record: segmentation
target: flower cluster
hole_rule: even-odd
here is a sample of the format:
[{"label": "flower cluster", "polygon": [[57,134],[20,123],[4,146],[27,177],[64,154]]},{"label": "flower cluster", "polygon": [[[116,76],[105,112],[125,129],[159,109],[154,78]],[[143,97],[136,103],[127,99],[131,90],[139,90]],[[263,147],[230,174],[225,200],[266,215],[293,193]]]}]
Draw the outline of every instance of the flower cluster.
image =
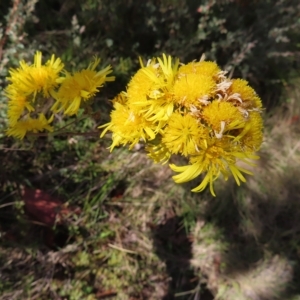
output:
[{"label": "flower cluster", "polygon": [[105,128],[100,137],[108,131],[112,131],[112,142],[110,150],[119,145],[127,145],[131,148],[142,140],[147,144],[145,148],[149,155],[155,162],[166,163],[172,155],[180,154],[188,158],[189,164],[184,166],[177,166],[170,163],[170,168],[180,174],[173,176],[174,182],[181,183],[192,180],[201,174],[206,173],[199,185],[191,191],[198,192],[202,191],[209,185],[211,193],[215,196],[213,185],[214,181],[222,174],[226,180],[232,173],[237,184],[246,181],[243,173],[252,174],[237,164],[238,159],[251,165],[251,160],[259,158],[254,153],[258,150],[262,142],[262,134],[263,124],[261,114],[262,104],[260,99],[253,89],[249,86],[247,81],[242,79],[230,79],[226,77],[226,72],[222,71],[215,62],[201,60],[197,62],[183,64],[169,56],[163,55],[162,58],[151,59],[145,67],[141,61],[141,67],[128,84],[127,91],[120,94],[113,100],[114,109],[111,113],[111,121],[99,127]]},{"label": "flower cluster", "polygon": [[8,119],[9,127],[6,133],[9,136],[13,136],[22,139],[25,137],[26,133],[30,131],[35,133],[44,130],[53,131],[51,124],[54,118],[55,113],[61,112],[65,115],[69,116],[77,114],[79,107],[98,92],[100,87],[107,81],[111,81],[115,78],[106,76],[112,72],[110,65],[99,72],[95,70],[100,61],[97,57],[86,69],[74,73],[70,73],[63,69],[64,65],[61,60],[53,55],[45,64],[42,64],[42,53],[37,51],[34,57],[34,63],[30,65],[21,60],[19,68],[10,70],[10,76],[6,79],[10,82],[5,91],[5,93],[8,98]]}]

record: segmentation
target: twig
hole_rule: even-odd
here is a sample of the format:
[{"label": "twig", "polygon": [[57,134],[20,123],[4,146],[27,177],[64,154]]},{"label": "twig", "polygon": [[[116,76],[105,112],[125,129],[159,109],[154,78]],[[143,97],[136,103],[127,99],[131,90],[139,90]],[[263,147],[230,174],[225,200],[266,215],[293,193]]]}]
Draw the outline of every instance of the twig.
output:
[{"label": "twig", "polygon": [[16,11],[17,13],[17,9],[20,3],[20,0],[14,0],[12,10],[11,8],[10,16],[9,20],[8,20],[6,28],[2,38],[0,41],[0,61],[1,61],[3,53],[3,49],[5,45],[10,31],[13,26],[14,23],[16,23],[17,16]]},{"label": "twig", "polygon": [[196,287],[196,288],[189,291],[176,293],[174,296],[177,297],[179,297],[191,294],[196,293],[200,290],[200,287]]},{"label": "twig", "polygon": [[69,126],[74,123],[78,122],[82,120],[86,117],[88,116],[86,115],[84,115],[78,119],[76,119],[72,121],[64,126],[58,129],[57,131],[60,131],[65,128]]},{"label": "twig", "polygon": [[122,248],[112,244],[108,244],[108,246],[114,249],[127,253],[133,254],[137,254],[137,252],[130,250]]},{"label": "twig", "polygon": [[8,203],[0,205],[0,209],[4,207],[10,206],[15,204],[15,202],[12,202]]}]

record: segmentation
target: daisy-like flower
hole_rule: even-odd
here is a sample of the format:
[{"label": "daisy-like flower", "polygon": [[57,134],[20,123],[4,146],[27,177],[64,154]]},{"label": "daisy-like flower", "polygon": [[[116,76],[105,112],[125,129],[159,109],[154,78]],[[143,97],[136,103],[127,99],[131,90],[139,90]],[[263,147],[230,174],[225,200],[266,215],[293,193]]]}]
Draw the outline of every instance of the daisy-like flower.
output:
[{"label": "daisy-like flower", "polygon": [[228,92],[232,95],[236,95],[237,94],[242,100],[242,104],[241,102],[240,106],[246,109],[252,109],[254,108],[259,109],[262,107],[262,103],[260,98],[259,97],[256,93],[254,89],[249,86],[247,81],[243,79],[233,79],[230,88]]},{"label": "daisy-like flower", "polygon": [[87,101],[97,93],[104,83],[109,81],[113,81],[115,79],[112,75],[108,77],[106,76],[112,72],[110,65],[102,70],[98,71],[95,70],[99,63],[100,63],[100,59],[95,58],[94,62],[89,65],[87,69],[71,74],[65,71],[65,78],[63,79],[58,92],[53,92],[51,95],[56,99],[56,103],[52,106],[52,111],[55,112],[63,111],[65,115],[72,115],[77,114],[82,101]]},{"label": "daisy-like flower", "polygon": [[192,107],[201,108],[201,106],[208,104],[207,100],[216,94],[217,87],[217,83],[219,79],[218,75],[222,72],[215,62],[199,61],[201,62],[192,62],[186,65],[181,66],[178,71],[177,79],[174,85],[174,96],[177,102],[184,106],[188,108]]},{"label": "daisy-like flower", "polygon": [[245,127],[241,129],[239,133],[236,133],[236,137],[235,140],[239,142],[243,150],[251,153],[256,151],[259,150],[261,143],[262,145],[263,137],[263,122],[260,113],[256,111],[251,111],[249,114],[248,122],[247,122]]},{"label": "daisy-like flower", "polygon": [[151,60],[146,67],[142,67],[132,79],[128,86],[128,101],[132,107],[135,106],[143,112],[146,118],[154,122],[165,121],[170,117],[174,110],[173,85],[178,68],[179,61],[177,59],[173,60],[171,56],[167,56],[163,53],[162,59],[157,57],[157,60]]},{"label": "daisy-like flower", "polygon": [[24,138],[27,132],[31,132],[35,133],[40,132],[44,130],[48,130],[49,132],[53,132],[53,127],[49,125],[52,121],[51,117],[48,121],[46,118],[44,114],[39,114],[39,115],[38,119],[34,119],[30,117],[24,119],[19,121],[13,126],[9,128],[8,129],[6,133],[8,136],[12,136],[17,138],[22,139]]},{"label": "daisy-like flower", "polygon": [[248,155],[242,152],[238,152],[238,147],[231,143],[230,139],[228,138],[221,140],[215,140],[205,149],[201,149],[197,155],[191,156],[190,161],[190,165],[184,166],[177,166],[173,164],[170,165],[171,169],[181,174],[173,176],[174,182],[181,183],[189,181],[197,177],[202,173],[206,173],[201,183],[191,191],[196,192],[201,192],[209,185],[211,193],[214,196],[213,182],[222,174],[226,181],[231,172],[235,179],[237,184],[240,185],[240,181],[245,182],[246,180],[242,173],[243,172],[247,174],[252,174],[251,172],[236,165],[237,157],[241,158],[246,162],[248,162]]},{"label": "daisy-like flower", "polygon": [[189,114],[182,115],[181,113],[174,113],[170,118],[163,132],[162,141],[172,154],[181,154],[185,156],[197,153],[200,147],[206,144],[207,140],[209,137],[209,131],[202,124],[198,122],[196,118]]},{"label": "daisy-like flower", "polygon": [[139,141],[145,142],[148,156],[156,162],[165,163],[174,155],[182,155],[188,158],[189,164],[184,166],[169,165],[178,174],[172,177],[176,183],[183,183],[204,175],[199,185],[191,191],[200,192],[209,186],[211,194],[215,196],[213,185],[216,179],[221,175],[227,180],[232,175],[238,185],[246,181],[245,174],[252,173],[238,165],[238,160],[250,165],[254,165],[251,161],[258,158],[255,154],[262,142],[262,134],[263,126],[261,114],[261,100],[245,79],[228,79],[225,72],[220,69],[216,63],[203,61],[180,64],[169,56],[163,55],[163,57],[152,60],[135,74],[128,85],[128,89],[113,101],[115,110],[111,114],[111,122],[100,127],[106,127],[101,136],[108,131],[112,131],[112,140],[111,151],[115,146],[129,144],[130,149]]},{"label": "daisy-like flower", "polygon": [[6,96],[9,98],[7,115],[8,115],[9,124],[10,126],[14,126],[20,118],[25,110],[27,110],[27,112],[31,112],[34,111],[34,108],[30,103],[25,95],[20,93],[15,89],[13,85],[9,85],[6,89]]},{"label": "daisy-like flower", "polygon": [[217,83],[212,79],[214,78],[203,75],[201,75],[194,73],[189,73],[179,78],[174,85],[174,94],[178,103],[188,108],[192,107],[190,106],[200,107],[204,104],[206,100],[214,95],[217,85]]},{"label": "daisy-like flower", "polygon": [[21,61],[19,69],[11,69],[9,72],[10,76],[6,79],[11,83],[11,89],[13,88],[20,94],[27,96],[27,97],[32,96],[32,100],[34,101],[37,93],[42,92],[44,97],[49,97],[50,95],[58,85],[60,75],[59,75],[64,66],[60,59],[52,55],[51,59],[46,62],[44,66],[42,63],[42,53],[39,51],[37,51],[34,57],[34,62],[31,66],[24,62],[26,61]]},{"label": "daisy-like flower", "polygon": [[229,131],[234,129],[243,128],[245,125],[246,120],[242,114],[237,107],[233,106],[230,102],[222,102],[214,100],[210,104],[203,108],[202,114],[202,118],[213,131],[215,136],[218,138],[222,138],[223,134]]},{"label": "daisy-like flower", "polygon": [[[22,139],[28,131],[37,132],[45,129],[51,132],[52,128],[49,124],[52,120],[51,117],[48,121],[44,114],[40,114],[42,111],[42,104],[47,101],[49,96],[58,86],[60,77],[60,73],[64,65],[62,64],[61,60],[53,55],[51,57],[45,64],[42,64],[42,53],[37,51],[35,55],[33,64],[28,64],[23,61],[20,62],[20,67],[16,69],[10,69],[9,74],[11,75],[7,79],[10,83],[5,90],[5,94],[8,99],[8,112],[7,110],[9,128],[6,134]],[[30,113],[34,113],[39,116],[38,120],[30,117]]]},{"label": "daisy-like flower", "polygon": [[215,79],[217,79],[219,74],[220,74],[221,70],[218,65],[214,62],[208,61],[201,61],[197,62],[193,61],[193,62],[181,66],[178,71],[178,77],[180,77],[184,76],[188,74],[196,74],[208,77]]},{"label": "daisy-like flower", "polygon": [[152,64],[150,61],[149,65],[138,70],[131,80],[128,85],[127,92],[128,100],[131,104],[135,104],[139,106],[140,107],[146,106],[148,97],[149,93],[150,94],[154,84],[152,80],[149,80],[149,74],[151,74],[152,73],[154,77],[158,76],[157,67],[158,66],[154,66],[154,62],[152,60]]},{"label": "daisy-like flower", "polygon": [[113,133],[112,137],[113,141],[112,145],[110,146],[111,152],[117,145],[125,145],[129,144],[130,149],[141,140],[145,141],[149,139],[149,140],[153,140],[155,138],[156,134],[154,126],[151,122],[147,121],[143,115],[136,112],[132,110],[128,107],[117,102],[114,105],[114,109],[111,114],[111,122],[110,122],[99,127],[101,128],[105,128],[101,135],[102,138],[109,129]]}]

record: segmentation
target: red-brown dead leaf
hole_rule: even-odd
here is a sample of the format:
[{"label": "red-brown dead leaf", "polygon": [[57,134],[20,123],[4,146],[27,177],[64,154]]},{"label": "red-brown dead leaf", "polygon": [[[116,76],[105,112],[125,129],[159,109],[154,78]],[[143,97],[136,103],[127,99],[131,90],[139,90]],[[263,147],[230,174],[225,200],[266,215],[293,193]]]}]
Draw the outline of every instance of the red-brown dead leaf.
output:
[{"label": "red-brown dead leaf", "polygon": [[44,191],[37,189],[33,189],[25,188],[22,192],[24,203],[25,212],[34,220],[44,224],[51,227],[57,224],[63,224],[66,217],[71,215],[81,213],[79,208],[70,207],[65,204],[59,199],[51,195]]}]

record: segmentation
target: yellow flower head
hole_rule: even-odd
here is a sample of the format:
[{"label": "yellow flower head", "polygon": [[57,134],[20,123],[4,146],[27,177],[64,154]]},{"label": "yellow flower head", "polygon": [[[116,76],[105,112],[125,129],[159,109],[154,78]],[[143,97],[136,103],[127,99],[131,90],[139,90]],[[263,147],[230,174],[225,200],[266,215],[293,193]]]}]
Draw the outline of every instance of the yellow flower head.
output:
[{"label": "yellow flower head", "polygon": [[197,153],[202,145],[205,144],[208,137],[208,129],[206,128],[193,117],[192,115],[188,114],[183,115],[179,113],[174,113],[170,118],[167,125],[164,130],[163,133],[162,141],[172,154],[181,154],[185,156]]},{"label": "yellow flower head", "polygon": [[243,106],[250,109],[253,108],[261,108],[262,106],[261,100],[258,96],[254,90],[254,89],[249,86],[247,81],[243,79],[232,79],[232,84],[229,90],[230,94],[235,94],[235,93],[239,94],[243,104],[240,106]]},{"label": "yellow flower head", "polygon": [[33,95],[33,101],[35,98],[37,93],[42,92],[44,97],[49,97],[52,91],[56,88],[58,84],[59,74],[64,66],[60,59],[52,55],[51,59],[47,61],[45,65],[42,65],[42,53],[39,51],[37,51],[34,57],[34,62],[31,66],[27,64],[23,61],[20,62],[20,68],[10,70],[10,76],[6,80],[10,81],[14,89],[20,94],[27,96]]},{"label": "yellow flower head", "polygon": [[129,144],[130,148],[131,148],[141,140],[145,141],[154,139],[156,134],[155,130],[155,126],[150,122],[146,120],[143,116],[136,112],[135,112],[125,105],[115,102],[114,109],[111,114],[111,122],[101,126],[98,128],[105,128],[101,135],[101,138],[108,130],[112,131],[113,135],[112,136],[113,142],[110,148],[111,152],[115,146],[121,145],[125,145]]},{"label": "yellow flower head", "polygon": [[241,132],[237,133],[236,134],[237,138],[236,136],[235,140],[240,142],[241,149],[248,152],[252,153],[259,150],[263,140],[263,123],[262,118],[259,112],[253,111],[249,114],[248,122],[244,128],[239,130]]},{"label": "yellow flower head", "polygon": [[178,76],[180,77],[184,76],[188,74],[196,74],[208,77],[215,79],[217,79],[218,75],[221,71],[221,70],[215,62],[207,61],[201,61],[199,62],[192,62],[181,66],[178,71]]},{"label": "yellow flower head", "polygon": [[215,81],[212,77],[200,74],[194,73],[189,73],[183,76],[182,76],[175,82],[174,87],[174,97],[176,98],[176,102],[188,108],[192,106],[201,107],[205,101],[214,95],[217,85]]},{"label": "yellow flower head", "polygon": [[246,121],[239,109],[228,102],[222,102],[215,100],[211,104],[204,107],[202,114],[203,119],[212,130],[217,138],[222,138],[223,134],[231,130],[244,127]]},{"label": "yellow flower head", "polygon": [[157,122],[166,121],[172,113],[174,109],[173,86],[178,67],[178,60],[173,61],[172,57],[163,54],[162,59],[157,57],[157,64],[155,59],[149,62],[148,67],[142,67],[132,79],[128,86],[128,101],[132,107],[136,107],[145,113],[145,117],[151,121]]},{"label": "yellow flower head", "polygon": [[182,174],[180,174],[173,176],[174,182],[181,183],[189,181],[197,177],[202,173],[207,172],[200,184],[191,191],[196,192],[202,192],[209,184],[211,193],[214,196],[213,182],[222,174],[227,181],[230,172],[233,175],[238,185],[240,185],[240,181],[245,182],[246,180],[242,173],[253,174],[242,167],[236,166],[236,157],[242,158],[246,163],[248,156],[244,152],[237,152],[236,147],[231,142],[229,138],[226,139],[218,140],[212,140],[210,145],[205,150],[201,149],[197,155],[191,156],[190,161],[190,165],[184,166],[177,166],[172,164],[170,165],[171,169]]},{"label": "yellow flower head", "polygon": [[134,105],[136,103],[141,105],[145,105],[148,96],[151,92],[151,88],[152,88],[154,84],[152,80],[149,80],[149,74],[153,73],[153,76],[156,76],[157,72],[157,68],[154,67],[153,64],[149,64],[147,67],[143,67],[137,71],[137,72],[132,78],[128,85],[127,92],[128,97],[130,102]]},{"label": "yellow flower head", "polygon": [[172,56],[167,56],[163,53],[162,58],[162,59],[158,57],[157,59],[158,63],[153,66],[156,67],[158,72],[157,76],[154,76],[146,70],[145,71],[150,79],[151,79],[156,86],[156,89],[161,90],[164,92],[169,91],[169,90],[172,86],[177,73],[179,64],[179,60],[177,59],[173,60]]},{"label": "yellow flower head", "polygon": [[106,81],[113,81],[115,77],[108,77],[106,76],[112,72],[110,65],[102,70],[97,72],[95,70],[100,61],[99,59],[95,59],[93,63],[88,66],[88,68],[78,72],[76,72],[72,75],[66,71],[66,77],[62,82],[60,87],[57,93],[52,93],[52,95],[57,101],[52,108],[53,111],[56,112],[63,110],[65,115],[72,115],[77,114],[79,108],[82,101],[86,101],[96,94],[99,90]]},{"label": "yellow flower head", "polygon": [[39,114],[39,118],[38,119],[34,119],[30,117],[28,117],[25,119],[19,121],[13,126],[9,128],[6,132],[8,136],[13,136],[17,138],[22,139],[25,137],[26,133],[31,131],[32,132],[36,133],[40,131],[47,130],[51,132],[53,131],[53,130],[52,126],[48,125],[52,122],[52,118],[51,117],[48,121],[46,118],[43,114]]},{"label": "yellow flower head", "polygon": [[[36,107],[40,105],[39,101],[36,100],[36,97],[39,92],[43,97],[49,97],[50,95],[58,85],[60,73],[64,65],[62,64],[61,60],[53,55],[43,66],[42,61],[42,52],[37,51],[34,57],[34,63],[30,65],[21,60],[19,69],[10,69],[10,76],[6,78],[10,83],[5,90],[5,93],[8,99],[8,109],[7,114],[10,128],[7,132],[11,132],[16,125],[19,132],[21,124],[29,128],[35,121],[39,127],[40,118],[38,122],[32,119],[27,119],[27,121],[20,121],[21,117],[29,113],[36,111]],[[24,132],[28,131],[25,128]]]},{"label": "yellow flower head", "polygon": [[12,86],[14,85],[9,85],[6,89],[6,96],[9,98],[7,115],[8,115],[9,126],[14,126],[20,118],[25,110],[27,109],[28,113],[34,111],[34,107],[29,103],[27,97],[23,94],[18,93],[18,91]]}]

